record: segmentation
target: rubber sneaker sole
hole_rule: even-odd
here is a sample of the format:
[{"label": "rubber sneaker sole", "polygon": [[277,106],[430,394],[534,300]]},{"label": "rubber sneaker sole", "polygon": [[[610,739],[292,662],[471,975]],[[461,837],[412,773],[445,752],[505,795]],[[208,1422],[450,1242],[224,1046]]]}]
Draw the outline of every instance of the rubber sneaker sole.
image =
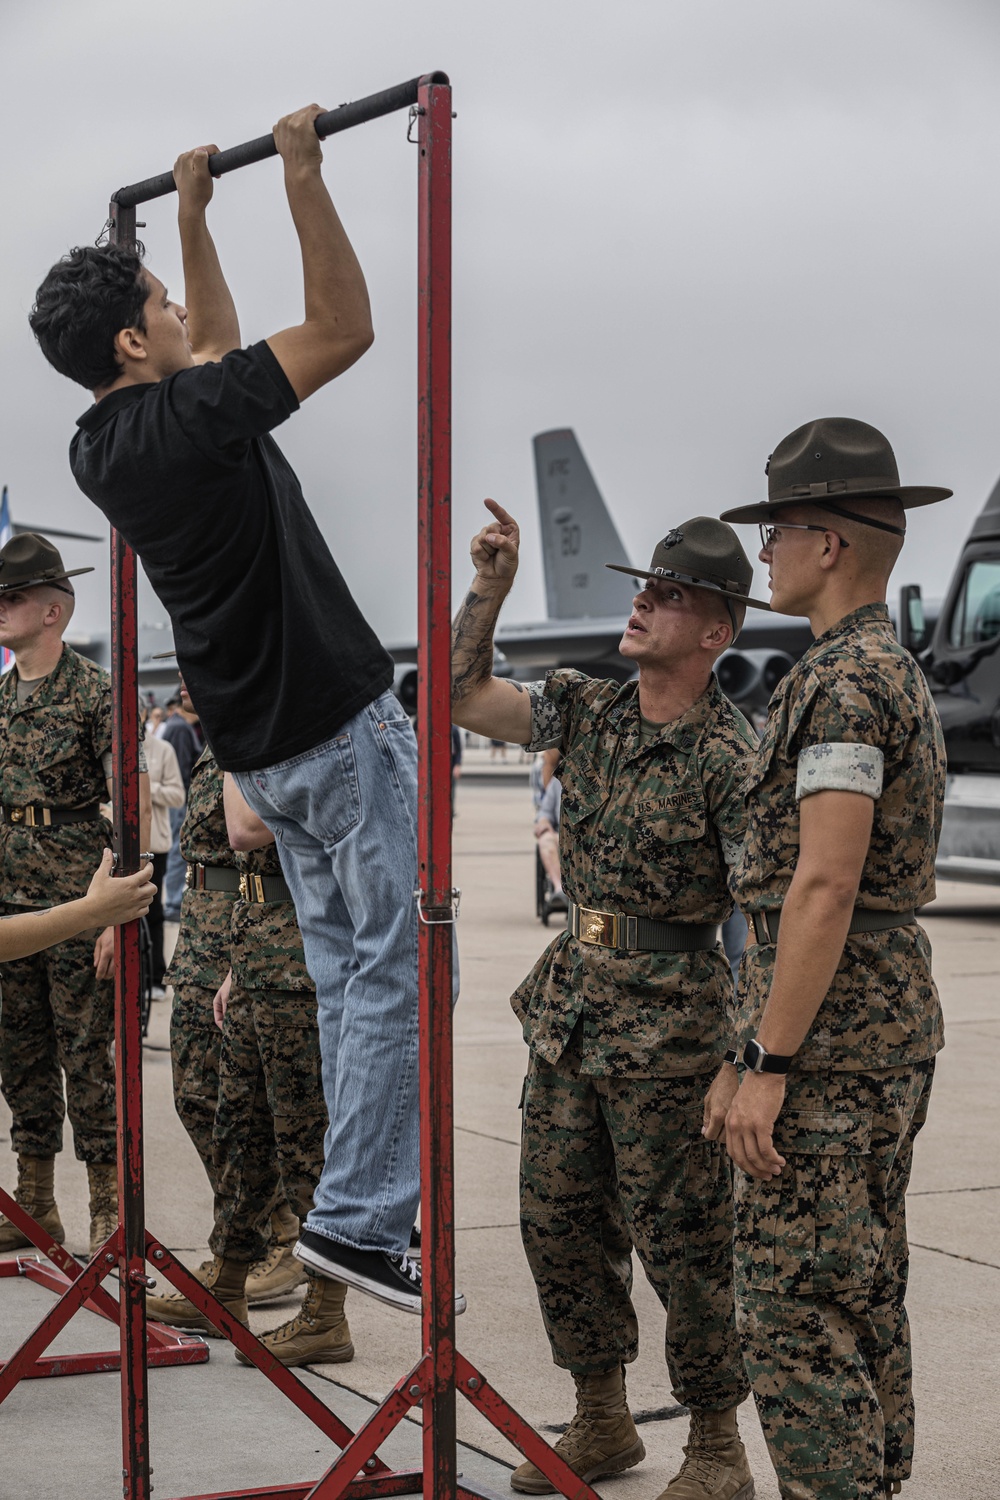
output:
[{"label": "rubber sneaker sole", "polygon": [[[321,1275],[339,1281],[392,1307],[419,1315],[423,1309],[420,1291],[409,1292],[402,1287],[398,1288],[388,1286],[382,1281],[366,1275],[350,1263],[344,1263],[345,1258],[338,1256],[338,1243],[332,1240],[325,1241],[322,1253],[301,1238],[295,1245],[294,1253],[297,1258]],[[465,1312],[467,1304],[464,1294],[455,1292],[455,1316]]]},{"label": "rubber sneaker sole", "polygon": [[[618,1474],[638,1464],[646,1457],[643,1441],[639,1439],[631,1447],[619,1454],[610,1456],[579,1476],[586,1483],[591,1483],[593,1480]],[[556,1494],[556,1487],[539,1474],[539,1480],[527,1478],[518,1480],[516,1469],[510,1479],[511,1488],[520,1493],[533,1494]]]}]

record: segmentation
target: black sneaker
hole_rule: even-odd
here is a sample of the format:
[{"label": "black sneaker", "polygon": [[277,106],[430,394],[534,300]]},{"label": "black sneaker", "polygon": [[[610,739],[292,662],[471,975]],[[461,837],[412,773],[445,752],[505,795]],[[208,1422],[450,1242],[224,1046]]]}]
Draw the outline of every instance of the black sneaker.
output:
[{"label": "black sneaker", "polygon": [[421,1230],[415,1225],[411,1231],[409,1245],[406,1253],[409,1260],[414,1261],[421,1261]]},{"label": "black sneaker", "polygon": [[[405,1254],[395,1255],[384,1252],[358,1250],[304,1228],[294,1249],[294,1256],[321,1275],[337,1280],[390,1305],[417,1314],[421,1312],[422,1286],[420,1265]],[[465,1312],[466,1302],[464,1295],[455,1291],[455,1315]]]}]

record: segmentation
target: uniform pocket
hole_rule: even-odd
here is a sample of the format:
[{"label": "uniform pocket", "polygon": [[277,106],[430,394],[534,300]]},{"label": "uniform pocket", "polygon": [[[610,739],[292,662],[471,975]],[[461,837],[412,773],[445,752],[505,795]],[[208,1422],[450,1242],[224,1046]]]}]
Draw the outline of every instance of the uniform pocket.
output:
[{"label": "uniform pocket", "polygon": [[254,998],[269,1109],[274,1116],[316,1115],[325,1109],[323,1090],[316,1000],[313,994],[301,996],[284,993],[273,1003],[265,993]]},{"label": "uniform pocket", "polygon": [[802,1109],[779,1116],[774,1135],[776,1148],[787,1161],[781,1177],[762,1183],[741,1175],[740,1190],[743,1249],[752,1288],[788,1295],[839,1294],[871,1287],[875,1259],[867,1174],[871,1140],[871,1115]]},{"label": "uniform pocket", "polygon": [[579,823],[600,809],[606,802],[609,794],[605,780],[588,751],[581,745],[577,745],[561,764],[558,772],[562,790],[560,809],[560,820],[572,824]]},{"label": "uniform pocket", "polygon": [[688,794],[674,798],[664,798],[659,802],[656,816],[643,820],[637,827],[637,831],[646,833],[649,838],[662,844],[671,845],[703,839],[706,828],[706,807],[701,797]]},{"label": "uniform pocket", "polygon": [[718,1261],[720,1254],[731,1254],[733,1235],[732,1170],[722,1141],[709,1141],[701,1135],[703,1113],[700,1109],[690,1120],[684,1193],[683,1253],[686,1261]]}]

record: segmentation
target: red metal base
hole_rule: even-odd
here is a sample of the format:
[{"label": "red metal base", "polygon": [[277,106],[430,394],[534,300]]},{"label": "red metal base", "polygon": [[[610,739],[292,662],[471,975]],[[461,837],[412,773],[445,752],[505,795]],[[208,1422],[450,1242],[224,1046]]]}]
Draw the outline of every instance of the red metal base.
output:
[{"label": "red metal base", "polygon": [[[116,1231],[86,1267],[55,1242],[4,1190],[0,1188],[0,1210],[49,1258],[51,1265],[33,1256],[18,1256],[14,1260],[0,1262],[0,1277],[22,1276],[56,1293],[59,1300],[8,1361],[0,1361],[0,1404],[20,1379],[81,1374],[117,1370],[121,1367],[120,1349],[44,1357],[41,1353],[81,1306],[120,1326],[120,1303],[99,1284],[118,1262],[115,1243],[120,1231]],[[149,1321],[147,1325],[147,1362],[150,1367],[205,1363],[210,1358],[205,1340],[179,1333],[163,1325]]]}]

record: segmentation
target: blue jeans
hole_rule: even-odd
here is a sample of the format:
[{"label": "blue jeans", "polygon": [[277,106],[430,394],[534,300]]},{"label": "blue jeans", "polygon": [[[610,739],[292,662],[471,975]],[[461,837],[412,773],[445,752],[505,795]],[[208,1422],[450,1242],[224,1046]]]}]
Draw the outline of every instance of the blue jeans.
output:
[{"label": "blue jeans", "polygon": [[162,900],[164,920],[176,922],[180,920],[180,908],[185,886],[187,865],[180,851],[180,829],[186,813],[186,803],[180,807],[168,809],[172,843],[168,853]]},{"label": "blue jeans", "polygon": [[329,1117],[323,1169],[307,1228],[358,1249],[399,1253],[407,1247],[419,1199],[417,914],[414,893],[417,877],[416,822],[416,743],[412,727],[392,692],[386,692],[349,721],[334,739],[281,764],[233,777],[246,801],[274,833],[281,864],[294,900],[309,972],[316,983],[324,1092]]}]

